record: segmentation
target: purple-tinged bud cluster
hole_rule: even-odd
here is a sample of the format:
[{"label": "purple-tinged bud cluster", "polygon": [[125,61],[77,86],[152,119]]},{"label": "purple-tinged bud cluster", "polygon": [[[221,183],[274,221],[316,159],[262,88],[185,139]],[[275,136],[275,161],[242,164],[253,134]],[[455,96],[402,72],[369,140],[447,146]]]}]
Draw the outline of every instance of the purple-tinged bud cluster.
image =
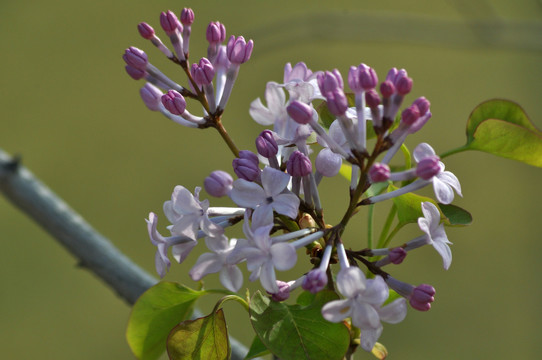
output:
[{"label": "purple-tinged bud cluster", "polygon": [[232,35],[229,40],[227,44],[227,48],[226,52],[228,59],[231,63],[238,64],[244,63],[249,60],[253,50],[254,44],[252,40],[246,42],[243,36],[236,37]]},{"label": "purple-tinged bud cluster", "polygon": [[257,155],[247,150],[240,150],[239,153],[239,157],[234,159],[232,162],[233,169],[236,175],[241,179],[249,181],[255,181],[259,178],[260,174],[259,161]]},{"label": "purple-tinged bud cluster", "polygon": [[334,92],[337,88],[343,89],[343,82],[342,77],[340,73],[336,68],[332,72],[328,71],[322,73],[317,76],[317,81],[320,91],[325,97],[327,93]]},{"label": "purple-tinged bud cluster", "polygon": [[180,15],[180,20],[183,25],[188,26],[192,25],[194,21],[195,16],[193,10],[189,8],[183,8]]},{"label": "purple-tinged bud cluster", "polygon": [[131,47],[127,49],[126,48],[123,58],[126,64],[136,69],[144,71],[148,63],[148,58],[145,52],[135,47]]},{"label": "purple-tinged bud cluster", "polygon": [[277,281],[277,285],[279,290],[276,293],[272,294],[271,299],[274,301],[278,302],[283,301],[288,299],[290,295],[290,285],[286,282],[281,281]]},{"label": "purple-tinged bud cluster", "polygon": [[419,110],[417,106],[414,105],[409,107],[404,110],[403,111],[401,115],[401,122],[408,126],[410,126],[416,122],[419,118],[420,114]]},{"label": "purple-tinged bud cluster", "polygon": [[174,90],[169,90],[168,93],[164,94],[161,98],[162,103],[167,110],[172,114],[182,116],[186,109],[186,101],[182,95],[178,92]]},{"label": "purple-tinged bud cluster", "polygon": [[286,108],[288,114],[293,120],[299,124],[307,124],[312,121],[313,113],[313,109],[308,105],[297,100],[293,100]]},{"label": "purple-tinged bud cluster", "polygon": [[192,76],[195,82],[200,86],[210,84],[213,80],[215,73],[214,68],[211,62],[205,58],[201,58],[198,64],[192,64],[191,71]]},{"label": "purple-tinged bud cluster", "polygon": [[351,66],[348,76],[348,82],[349,86],[354,92],[358,92],[372,90],[377,86],[378,82],[378,77],[374,69],[362,63],[358,67]]},{"label": "purple-tinged bud cluster", "polygon": [[300,152],[296,150],[291,154],[289,159],[287,163],[287,169],[288,173],[292,176],[302,177],[308,175],[312,172],[312,165],[309,157]]},{"label": "purple-tinged bud cluster", "polygon": [[204,187],[207,193],[212,196],[217,197],[222,197],[229,194],[233,186],[233,178],[226,172],[220,170],[216,170],[211,173],[204,181]]},{"label": "purple-tinged bud cluster", "polygon": [[160,107],[161,99],[163,93],[155,86],[147,82],[140,90],[140,95],[143,101],[148,108],[152,111],[158,111]]},{"label": "purple-tinged bud cluster", "polygon": [[143,38],[148,40],[152,39],[155,35],[155,32],[153,28],[148,24],[144,22],[140,22],[142,23],[138,24],[138,30],[140,34]]},{"label": "purple-tinged bud cluster", "polygon": [[400,247],[396,247],[396,248],[391,249],[388,255],[391,263],[397,265],[402,263],[406,257],[407,256],[407,252],[404,248]]},{"label": "purple-tinged bud cluster", "polygon": [[315,294],[324,289],[328,282],[328,278],[326,272],[321,270],[318,268],[310,271],[306,276],[303,281],[302,286],[303,289],[312,293]]},{"label": "purple-tinged bud cluster", "polygon": [[268,159],[277,155],[278,151],[278,145],[274,137],[273,133],[269,130],[263,130],[260,134],[256,139],[255,143],[258,153],[262,156]]},{"label": "purple-tinged bud cluster", "polygon": [[390,98],[395,92],[395,87],[392,81],[387,80],[383,82],[382,82],[380,86],[380,91],[383,97],[386,98]]}]

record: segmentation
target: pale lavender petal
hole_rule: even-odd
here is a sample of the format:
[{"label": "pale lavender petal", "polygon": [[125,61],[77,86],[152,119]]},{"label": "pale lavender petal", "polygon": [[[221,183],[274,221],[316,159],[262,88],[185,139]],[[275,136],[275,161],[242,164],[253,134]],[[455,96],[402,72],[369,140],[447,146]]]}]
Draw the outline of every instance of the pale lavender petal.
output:
[{"label": "pale lavender petal", "polygon": [[452,253],[450,248],[447,243],[441,242],[433,242],[432,244],[433,246],[441,256],[443,260],[443,266],[445,270],[448,270],[451,264],[452,258]]},{"label": "pale lavender petal", "polygon": [[271,205],[276,212],[280,214],[285,215],[293,219],[297,218],[300,201],[298,197],[294,194],[290,192],[286,192],[278,195],[274,197],[274,201]]},{"label": "pale lavender petal", "polygon": [[224,230],[222,227],[216,224],[209,219],[208,216],[202,216],[200,221],[201,229],[204,233],[208,235],[213,237],[217,237],[223,234]]},{"label": "pale lavender petal", "polygon": [[289,243],[279,243],[272,245],[270,251],[274,267],[278,270],[283,271],[291,269],[296,263],[297,259],[297,254],[294,247]]},{"label": "pale lavender petal", "polygon": [[256,183],[247,181],[243,179],[239,179],[233,182],[233,187],[229,195],[230,197],[237,205],[248,208],[254,208],[265,201],[266,195],[263,189]]},{"label": "pale lavender petal", "polygon": [[149,219],[145,219],[147,223],[147,228],[150,240],[152,244],[156,246],[161,243],[164,243],[165,241],[162,235],[159,234],[157,230],[157,224],[158,218],[155,213],[151,212],[150,214],[149,212]]},{"label": "pale lavender petal", "polygon": [[252,217],[252,227],[254,228],[265,227],[269,225],[273,225],[273,205],[271,204],[263,203],[254,210]]},{"label": "pale lavender petal", "polygon": [[264,167],[261,177],[263,187],[265,191],[266,196],[271,196],[273,197],[281,193],[287,186],[291,178],[288,174],[270,167]]},{"label": "pale lavender petal", "polygon": [[209,274],[219,272],[222,268],[222,264],[217,254],[211,253],[203,253],[198,259],[196,263],[189,272],[190,277],[195,281],[199,281],[205,276]]},{"label": "pale lavender petal", "polygon": [[176,213],[173,208],[173,202],[170,200],[166,201],[165,200],[163,207],[163,211],[166,217],[169,221],[170,223],[174,223],[179,219],[180,215],[181,214]]},{"label": "pale lavender petal", "polygon": [[433,203],[429,202],[422,202],[421,204],[423,215],[424,213],[424,218],[427,219],[428,225],[430,230],[431,229],[432,230],[437,227],[440,222],[441,217],[438,208]]},{"label": "pale lavender petal", "polygon": [[380,318],[377,311],[374,306],[370,305],[369,303],[363,302],[364,298],[353,302],[352,307],[352,314],[351,316],[353,325],[359,328],[377,328],[380,324]]},{"label": "pale lavender petal", "polygon": [[228,240],[226,236],[224,235],[219,235],[221,236],[213,237],[206,237],[205,239],[205,243],[208,248],[212,251],[216,253],[218,252],[225,251],[229,246]]},{"label": "pale lavender petal", "polygon": [[276,118],[272,111],[265,107],[259,98],[251,102],[249,109],[249,113],[254,120],[261,125],[268,126],[274,124]]},{"label": "pale lavender petal", "polygon": [[265,226],[257,227],[255,231],[254,229],[253,240],[255,245],[260,249],[266,253],[268,253],[269,250],[271,246],[272,242],[269,235],[271,230],[273,226],[273,224],[269,224]]},{"label": "pale lavender petal", "polygon": [[340,270],[337,276],[337,286],[340,293],[344,296],[348,298],[353,298],[357,294],[362,292],[366,287],[366,280],[365,276],[359,268],[355,267],[348,267]]},{"label": "pale lavender petal", "polygon": [[219,278],[222,285],[227,289],[233,292],[237,292],[241,288],[243,281],[243,276],[241,270],[237,266],[231,265],[233,266],[227,266],[223,267],[219,274]]},{"label": "pale lavender petal", "polygon": [[349,299],[342,300],[337,300],[326,303],[322,308],[321,312],[323,317],[328,321],[336,323],[340,322],[351,315],[352,311],[351,305],[353,300]]},{"label": "pale lavender petal", "polygon": [[174,189],[172,196],[173,208],[176,212],[182,215],[186,214],[190,214],[201,210],[201,206],[196,200],[190,191],[182,186],[178,185]]},{"label": "pale lavender petal", "polygon": [[174,245],[171,247],[173,256],[178,263],[182,263],[186,258],[188,255],[197,244],[197,241],[193,241],[185,243]]},{"label": "pale lavender petal", "polygon": [[443,204],[449,204],[453,201],[454,197],[454,193],[451,186],[439,180],[438,176],[436,176],[432,179],[434,191],[438,201]]},{"label": "pale lavender petal", "polygon": [[275,272],[272,261],[268,261],[262,265],[260,273],[260,281],[265,290],[272,294],[279,292],[278,286],[276,283],[276,277]]},{"label": "pale lavender petal", "polygon": [[407,303],[405,298],[400,298],[381,308],[378,312],[380,316],[381,321],[384,321],[388,323],[395,324],[403,321],[406,316],[407,312]]},{"label": "pale lavender petal", "polygon": [[378,328],[374,329],[369,328],[365,329],[361,329],[360,344],[363,349],[370,352],[374,346],[381,334],[383,330],[383,328],[381,324]]},{"label": "pale lavender petal", "polygon": [[[161,255],[159,251],[156,251],[155,258],[155,267],[157,272],[161,279],[162,278],[163,278],[169,269],[171,264],[168,258],[164,259]],[[163,260],[167,260],[167,262],[165,261]]]},{"label": "pale lavender petal", "polygon": [[367,282],[365,291],[363,293],[363,301],[379,307],[381,306],[388,297],[389,293],[388,287],[385,282],[381,276],[377,276],[373,279],[368,279]]},{"label": "pale lavender petal", "polygon": [[285,94],[283,90],[277,83],[273,82],[268,82],[266,86],[265,97],[268,107],[272,112],[284,111],[286,100]]},{"label": "pale lavender petal", "polygon": [[194,214],[189,215],[185,215],[178,220],[173,226],[170,230],[172,235],[176,235],[185,236],[190,238],[196,240],[197,233],[198,229],[198,225],[199,216]]},{"label": "pale lavender petal", "polygon": [[430,156],[434,156],[435,155],[435,151],[433,149],[429,144],[425,143],[421,143],[414,149],[413,153],[413,157],[417,163],[421,161],[423,159]]},{"label": "pale lavender petal", "polygon": [[448,171],[444,171],[437,175],[438,179],[452,187],[456,191],[458,195],[462,196],[461,189],[461,187],[458,179],[453,173]]},{"label": "pale lavender petal", "polygon": [[428,236],[429,242],[432,242],[430,226],[431,226],[431,224],[426,218],[422,217],[421,217],[419,218],[418,219],[418,224],[421,230],[427,234]]}]

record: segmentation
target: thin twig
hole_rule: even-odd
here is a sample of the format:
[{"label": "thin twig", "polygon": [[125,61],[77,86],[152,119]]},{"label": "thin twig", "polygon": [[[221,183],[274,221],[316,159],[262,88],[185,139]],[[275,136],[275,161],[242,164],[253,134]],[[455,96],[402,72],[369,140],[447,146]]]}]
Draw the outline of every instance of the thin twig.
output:
[{"label": "thin twig", "polygon": [[[141,268],[122,253],[106,238],[97,231],[21,164],[18,158],[12,157],[0,148],[0,190],[13,204],[24,212],[42,227],[79,261],[80,265],[100,278],[123,299],[132,306],[142,293],[159,281]],[[243,359],[248,350],[235,339],[231,338],[232,358],[238,360]],[[197,309],[194,316],[201,316]]]}]

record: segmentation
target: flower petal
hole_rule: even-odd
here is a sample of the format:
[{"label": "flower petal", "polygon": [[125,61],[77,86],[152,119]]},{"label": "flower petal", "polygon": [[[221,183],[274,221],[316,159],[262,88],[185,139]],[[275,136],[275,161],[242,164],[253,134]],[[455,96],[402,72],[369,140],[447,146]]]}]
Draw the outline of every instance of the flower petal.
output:
[{"label": "flower petal", "polygon": [[381,324],[378,328],[374,329],[371,328],[361,329],[360,344],[363,349],[370,352],[374,346],[381,334],[383,330],[383,328]]},{"label": "flower petal", "polygon": [[353,298],[357,294],[362,292],[366,287],[366,280],[365,276],[359,268],[355,267],[348,267],[340,270],[337,276],[337,286],[340,293],[344,296],[348,298]]},{"label": "flower petal", "polygon": [[252,218],[252,227],[255,228],[266,227],[269,225],[273,226],[273,208],[272,204],[263,203],[257,207],[253,213]]},{"label": "flower petal", "polygon": [[197,241],[194,240],[189,242],[180,244],[174,245],[171,247],[173,256],[178,263],[182,263],[186,258],[193,248],[197,245]]},{"label": "flower petal", "polygon": [[266,197],[273,197],[281,193],[287,186],[291,178],[288,174],[276,169],[269,167],[264,167],[261,177],[263,187],[265,191]]},{"label": "flower petal", "polygon": [[190,191],[182,186],[178,185],[174,189],[172,196],[173,207],[174,211],[182,215],[187,214],[191,214],[199,211],[201,208],[200,204],[198,203]]},{"label": "flower petal", "polygon": [[425,143],[421,143],[414,149],[413,154],[413,156],[416,162],[417,163],[421,161],[423,159],[430,156],[434,156],[435,155],[435,151],[434,150],[429,144]]},{"label": "flower petal", "polygon": [[447,243],[441,242],[433,242],[432,244],[433,246],[441,256],[443,260],[443,266],[445,270],[448,270],[451,264],[452,258],[452,253],[450,248]]},{"label": "flower petal", "polygon": [[278,293],[279,289],[276,283],[276,277],[275,272],[272,261],[269,260],[262,265],[260,272],[260,281],[265,290],[272,294]]},{"label": "flower petal", "polygon": [[388,323],[395,324],[403,321],[406,316],[407,312],[407,306],[406,299],[400,298],[383,307],[378,311],[380,316],[381,321],[384,321]]},{"label": "flower petal", "polygon": [[389,291],[388,287],[385,282],[381,276],[377,276],[373,279],[368,279],[366,284],[366,288],[363,294],[363,301],[371,304],[378,307],[382,305],[389,295]]},{"label": "flower petal", "polygon": [[241,288],[243,281],[243,276],[241,270],[237,266],[233,265],[229,265],[222,268],[220,272],[219,277],[221,284],[227,289],[231,291],[236,292]]},{"label": "flower petal", "polygon": [[222,268],[223,265],[216,253],[203,253],[198,259],[195,264],[189,272],[190,277],[195,281],[199,281],[205,276],[209,274],[219,272]]},{"label": "flower petal", "polygon": [[274,201],[271,205],[276,212],[280,214],[285,215],[293,219],[297,217],[300,201],[298,197],[294,194],[290,192],[285,192],[274,197]]},{"label": "flower petal", "polygon": [[254,208],[265,200],[266,196],[264,190],[256,183],[247,181],[243,179],[239,179],[233,182],[233,187],[229,195],[230,197],[237,205],[248,208]]},{"label": "flower petal", "polygon": [[277,243],[272,245],[270,251],[272,259],[272,263],[277,270],[283,271],[291,269],[295,265],[297,261],[297,254],[295,248],[289,243]]},{"label": "flower petal", "polygon": [[456,191],[458,195],[462,196],[461,189],[461,187],[458,179],[452,172],[448,171],[444,171],[437,175],[438,179],[452,187]]},{"label": "flower petal", "polygon": [[453,201],[454,197],[454,193],[451,186],[444,182],[439,179],[439,176],[436,176],[432,179],[434,191],[438,201],[443,204],[449,204]]},{"label": "flower petal", "polygon": [[342,300],[336,300],[326,303],[322,308],[321,312],[323,317],[328,321],[335,323],[340,322],[351,315],[352,311],[351,305],[353,300],[349,299]]}]

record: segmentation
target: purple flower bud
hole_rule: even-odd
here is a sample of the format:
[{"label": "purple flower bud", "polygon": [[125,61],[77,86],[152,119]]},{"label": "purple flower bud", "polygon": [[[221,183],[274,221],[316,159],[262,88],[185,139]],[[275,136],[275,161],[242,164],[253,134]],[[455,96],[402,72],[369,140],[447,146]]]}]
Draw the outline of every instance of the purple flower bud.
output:
[{"label": "purple flower bud", "polygon": [[234,159],[232,162],[232,164],[234,171],[239,178],[249,181],[253,181],[257,180],[260,174],[259,163],[257,156],[253,153],[247,150],[241,150],[239,153],[239,157]]},{"label": "purple flower bud", "polygon": [[421,311],[428,311],[431,307],[431,303],[434,302],[434,297],[436,290],[431,286],[426,284],[422,284],[414,288],[409,299],[410,305],[415,309]]},{"label": "purple flower bud", "polygon": [[351,90],[355,92],[361,92],[363,89],[360,83],[359,72],[359,67],[353,66],[351,66],[349,70],[348,77],[348,83]]},{"label": "purple flower bud", "polygon": [[395,247],[397,248],[390,249],[390,251],[388,255],[391,262],[392,263],[397,265],[403,262],[407,255],[407,251],[404,248],[400,247]]},{"label": "purple flower bud", "polygon": [[343,81],[341,75],[336,68],[333,72],[325,71],[327,72],[318,74],[317,78],[317,82],[321,93],[325,96],[328,92],[332,92],[338,88],[343,88]]},{"label": "purple flower bud", "polygon": [[181,32],[182,30],[182,25],[179,21],[177,17],[172,11],[168,10],[167,12],[162,12],[160,16],[160,22],[161,26],[168,36],[174,34],[178,28]]},{"label": "purple flower bud", "polygon": [[145,52],[135,47],[131,47],[127,49],[126,48],[123,58],[126,63],[134,68],[141,70],[145,70],[148,63],[148,58]]},{"label": "purple flower bud", "polygon": [[217,21],[218,22],[210,22],[207,28],[206,33],[206,38],[209,43],[214,44],[221,43],[225,40],[226,34],[226,30],[224,25]]},{"label": "purple flower bud", "polygon": [[148,40],[153,38],[155,34],[155,32],[153,28],[148,24],[144,22],[142,22],[138,24],[138,30],[140,34],[143,38]]},{"label": "purple flower bud", "polygon": [[398,72],[397,67],[396,69],[395,67],[390,69],[386,77],[386,81],[391,81],[389,82],[395,83],[395,82]]},{"label": "purple flower bud", "polygon": [[206,192],[210,195],[216,197],[222,197],[226,195],[230,192],[232,188],[233,180],[231,176],[226,172],[219,170],[217,170],[212,172],[209,176],[205,178],[204,183],[204,187]]},{"label": "purple flower bud", "polygon": [[397,81],[395,82],[395,86],[398,94],[402,95],[406,95],[407,94],[411,91],[413,83],[412,78],[411,78],[407,76],[401,76],[403,77],[399,77]]},{"label": "purple flower bud", "polygon": [[370,168],[369,172],[369,176],[372,183],[387,181],[389,179],[390,175],[390,169],[388,165],[383,163],[376,163]]},{"label": "purple flower bud", "polygon": [[226,53],[228,58],[231,63],[237,64],[241,64],[249,60],[253,49],[254,44],[252,40],[249,40],[247,44],[243,36],[236,37],[232,35],[229,40],[227,46]]},{"label": "purple flower bud", "polygon": [[358,67],[359,75],[359,82],[364,91],[370,90],[375,88],[378,83],[378,77],[374,69],[362,63]]},{"label": "purple flower bud", "polygon": [[328,177],[332,177],[338,174],[340,170],[342,163],[342,158],[340,155],[333,153],[329,148],[325,148],[320,151],[315,160],[315,164],[316,168],[321,175]]},{"label": "purple flower bud", "polygon": [[304,290],[309,291],[314,294],[315,294],[324,289],[325,286],[327,285],[328,279],[325,271],[323,271],[318,268],[312,270],[307,274],[303,280],[302,287]]},{"label": "purple flower bud", "polygon": [[392,96],[395,92],[395,87],[392,81],[387,80],[380,84],[380,91],[382,95],[384,98],[388,98]]},{"label": "purple flower bud", "polygon": [[377,108],[379,104],[380,106],[381,101],[380,97],[377,92],[373,89],[369,90],[365,93],[365,99],[368,107],[373,108]]},{"label": "purple flower bud", "polygon": [[296,122],[300,124],[307,124],[312,121],[313,113],[313,109],[307,104],[294,100],[288,105],[287,110],[289,116]]},{"label": "purple flower bud", "polygon": [[257,150],[260,155],[266,158],[270,158],[276,156],[278,152],[278,146],[274,138],[272,131],[268,130],[263,130],[260,134],[255,140]]},{"label": "purple flower bud", "polygon": [[187,25],[189,26],[193,24],[195,16],[193,10],[190,8],[183,8],[180,15],[180,20],[183,25]]},{"label": "purple flower bud", "polygon": [[215,74],[214,68],[210,61],[206,58],[201,58],[198,64],[192,64],[191,73],[195,81],[199,86],[211,84]]},{"label": "purple flower bud", "polygon": [[429,156],[422,159],[418,162],[416,169],[416,175],[421,178],[425,180],[429,180],[430,179],[442,171],[440,164],[440,158],[435,155],[433,156]]},{"label": "purple flower bud", "polygon": [[171,113],[175,115],[181,115],[185,112],[186,106],[186,102],[183,96],[178,92],[174,90],[169,90],[167,94],[165,94],[161,97],[161,101],[165,108]]},{"label": "purple flower bud", "polygon": [[127,65],[126,64],[125,69],[129,76],[133,78],[134,80],[138,80],[146,76],[147,75],[146,71],[138,69],[135,68],[129,65]]},{"label": "purple flower bud", "polygon": [[328,108],[331,113],[336,116],[343,116],[348,108],[348,101],[342,89],[338,88],[335,91],[326,93],[325,95]]},{"label": "purple flower bud", "polygon": [[307,156],[300,152],[296,150],[290,156],[287,163],[287,172],[292,176],[298,176],[300,177],[308,175],[312,172],[312,165],[310,160]]},{"label": "purple flower bud", "polygon": [[152,111],[159,111],[160,101],[163,94],[157,87],[147,82],[140,90],[140,95],[143,101],[148,108]]},{"label": "purple flower bud", "polygon": [[411,106],[402,111],[401,118],[401,122],[408,126],[409,126],[415,123],[418,118],[420,117],[420,113],[418,107],[414,105],[411,105]]},{"label": "purple flower bud", "polygon": [[278,280],[276,282],[279,289],[279,291],[274,294],[270,294],[272,295],[271,299],[274,301],[278,302],[283,301],[288,299],[290,295],[290,286],[288,283]]},{"label": "purple flower bud", "polygon": [[413,102],[413,105],[416,105],[418,108],[421,116],[424,116],[429,110],[430,106],[430,102],[424,97],[420,97]]}]

